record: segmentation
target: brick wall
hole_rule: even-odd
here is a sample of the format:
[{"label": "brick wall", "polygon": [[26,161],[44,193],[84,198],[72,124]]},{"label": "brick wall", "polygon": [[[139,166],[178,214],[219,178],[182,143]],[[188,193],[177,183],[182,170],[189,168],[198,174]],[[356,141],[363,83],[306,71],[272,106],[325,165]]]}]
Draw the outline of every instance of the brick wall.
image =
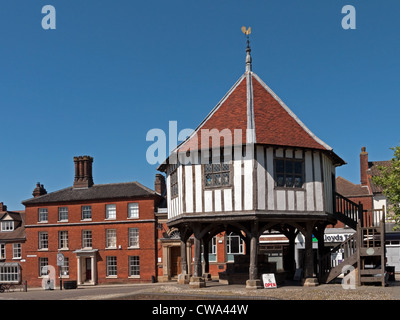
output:
[{"label": "brick wall", "polygon": [[[23,248],[23,258],[27,260],[21,264],[23,280],[27,280],[29,286],[41,286],[42,279],[39,275],[39,257],[47,257],[49,265],[55,266],[58,280],[58,271],[56,258],[59,250],[59,231],[68,231],[68,250],[61,250],[65,257],[69,259],[69,280],[77,280],[77,254],[73,251],[82,249],[82,230],[92,230],[92,249],[98,249],[96,256],[96,266],[97,270],[96,283],[148,282],[152,281],[152,276],[156,276],[156,227],[154,215],[154,199],[130,199],[130,200],[83,202],[71,204],[67,203],[59,203],[48,205],[26,207],[26,242]],[[140,278],[134,277],[129,277],[128,256],[139,256],[140,262]],[[128,247],[128,228],[139,228],[139,248],[132,249]],[[106,264],[107,256],[115,256],[117,260],[117,277],[106,277]],[[106,249],[106,229],[116,229],[116,249]],[[131,201],[139,203],[139,219],[128,219],[128,205]],[[92,221],[81,221],[81,209],[82,205],[92,205]],[[38,250],[39,232],[48,232],[48,249]],[[106,204],[116,204],[116,219],[106,221]],[[58,222],[58,207],[68,207],[68,222]],[[48,219],[47,223],[38,222],[38,208],[48,208]]]}]

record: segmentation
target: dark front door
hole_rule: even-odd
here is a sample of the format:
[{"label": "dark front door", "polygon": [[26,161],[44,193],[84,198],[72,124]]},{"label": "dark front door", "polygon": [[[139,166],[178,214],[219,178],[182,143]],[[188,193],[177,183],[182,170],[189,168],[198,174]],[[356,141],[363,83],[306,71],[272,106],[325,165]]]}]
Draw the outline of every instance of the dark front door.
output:
[{"label": "dark front door", "polygon": [[171,248],[171,276],[173,277],[179,275],[181,272],[181,258],[180,247],[174,247],[176,246],[172,247]]},{"label": "dark front door", "polygon": [[87,281],[92,279],[91,261],[91,258],[87,258],[85,259],[86,263],[86,279]]}]

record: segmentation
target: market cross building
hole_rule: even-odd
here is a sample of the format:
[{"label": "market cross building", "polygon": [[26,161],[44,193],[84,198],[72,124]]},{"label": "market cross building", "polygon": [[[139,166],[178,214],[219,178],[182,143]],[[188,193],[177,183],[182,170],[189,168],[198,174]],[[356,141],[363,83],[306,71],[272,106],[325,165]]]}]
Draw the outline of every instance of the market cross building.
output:
[{"label": "market cross building", "polygon": [[[181,280],[189,281],[188,274],[192,275],[189,283],[195,287],[203,287],[209,271],[208,255],[201,252],[209,252],[210,239],[222,232],[234,233],[243,239],[246,249],[245,257],[238,257],[234,265],[218,275],[229,282],[229,277],[237,278],[245,273],[247,288],[260,288],[260,275],[274,270],[259,249],[260,237],[266,231],[274,230],[284,234],[290,242],[283,258],[284,274],[293,276],[295,272],[295,239],[300,232],[304,238],[304,252],[302,266],[305,285],[317,285],[319,281],[324,281],[325,272],[330,270],[322,266],[323,256],[328,253],[324,245],[324,231],[327,226],[336,224],[339,218],[347,224],[356,225],[363,207],[349,202],[335,193],[335,168],[346,163],[328,145],[313,134],[276,94],[252,70],[251,50],[248,41],[245,72],[190,136],[175,149],[158,169],[167,175],[168,226],[179,230],[181,243]],[[187,240],[193,237],[193,261],[187,257]],[[313,245],[313,236],[318,239],[318,255],[314,258]],[[346,203],[346,210],[337,205]]]}]

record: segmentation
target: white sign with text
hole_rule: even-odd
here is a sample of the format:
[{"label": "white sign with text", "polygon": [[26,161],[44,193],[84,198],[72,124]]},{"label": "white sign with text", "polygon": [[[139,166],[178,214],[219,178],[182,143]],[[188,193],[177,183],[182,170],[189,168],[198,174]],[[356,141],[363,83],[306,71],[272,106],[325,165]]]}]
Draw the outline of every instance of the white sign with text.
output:
[{"label": "white sign with text", "polygon": [[262,279],[264,288],[277,288],[275,277],[276,276],[272,273],[270,274],[262,274]]}]

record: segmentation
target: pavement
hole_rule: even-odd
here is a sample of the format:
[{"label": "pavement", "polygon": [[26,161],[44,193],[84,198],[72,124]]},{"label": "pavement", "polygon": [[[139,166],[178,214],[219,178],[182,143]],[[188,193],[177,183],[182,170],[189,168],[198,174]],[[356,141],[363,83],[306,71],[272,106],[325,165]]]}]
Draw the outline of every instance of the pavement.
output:
[{"label": "pavement", "polygon": [[175,282],[160,283],[128,284],[85,286],[67,290],[45,290],[41,288],[28,288],[27,292],[23,292],[17,289],[13,292],[0,293],[0,300],[81,300],[193,300],[244,300],[248,301],[267,300],[343,300],[400,300],[400,281],[391,282],[388,287],[374,286],[361,286],[354,289],[344,289],[341,284],[324,284],[314,287],[304,287],[294,282],[287,282],[275,289],[260,289],[254,290],[246,289],[244,285],[231,285],[221,284],[217,281],[208,281],[205,288],[193,289],[186,285],[180,285]]}]

